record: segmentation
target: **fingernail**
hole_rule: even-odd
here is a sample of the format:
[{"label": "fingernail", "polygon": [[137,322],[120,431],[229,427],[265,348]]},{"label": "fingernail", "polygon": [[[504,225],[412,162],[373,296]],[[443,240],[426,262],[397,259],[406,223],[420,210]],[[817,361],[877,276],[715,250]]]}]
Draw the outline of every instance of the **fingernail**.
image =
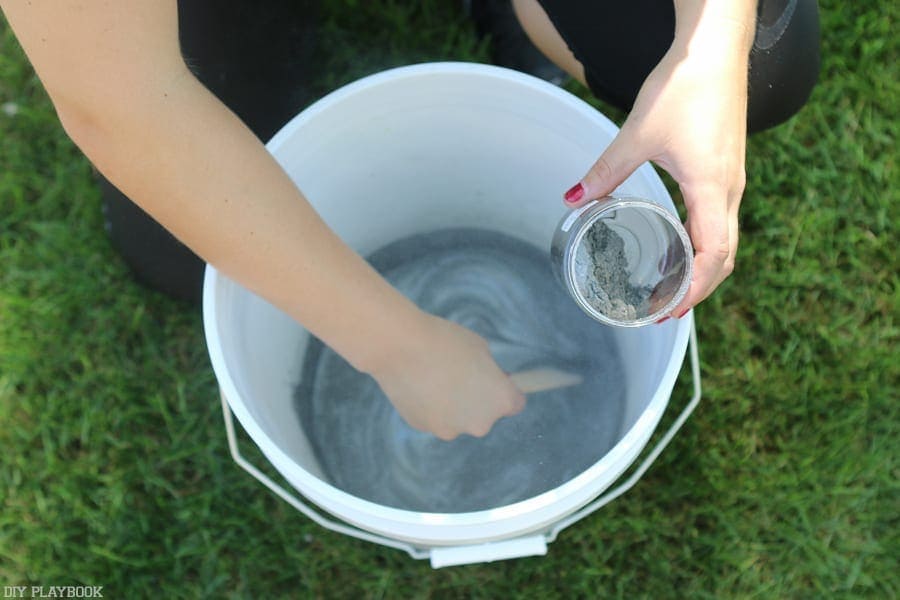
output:
[{"label": "fingernail", "polygon": [[690,308],[681,313],[677,318],[680,319],[684,317],[690,310]]},{"label": "fingernail", "polygon": [[584,195],[585,191],[584,187],[581,182],[579,182],[568,190],[564,195],[565,202],[569,204],[573,204],[579,201]]},{"label": "fingernail", "polygon": [[670,319],[670,316],[665,316],[667,317],[664,317],[655,322],[656,324],[660,324]]}]

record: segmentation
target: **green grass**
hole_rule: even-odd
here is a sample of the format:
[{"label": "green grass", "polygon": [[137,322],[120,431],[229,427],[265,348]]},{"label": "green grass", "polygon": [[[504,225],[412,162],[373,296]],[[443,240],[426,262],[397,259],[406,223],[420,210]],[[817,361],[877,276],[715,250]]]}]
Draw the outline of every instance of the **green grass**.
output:
[{"label": "green grass", "polygon": [[[809,105],[786,125],[749,140],[748,185],[742,212],[742,245],[736,274],[697,310],[705,388],[704,402],[635,489],[561,535],[547,556],[436,571],[402,553],[322,530],[268,492],[230,461],[198,311],[136,286],[105,237],[91,167],[63,133],[42,88],[7,28],[0,20],[0,102],[19,107],[14,117],[0,112],[0,552],[0,585],[104,585],[104,597],[364,597],[626,597],[891,598],[900,595],[900,497],[898,381],[898,209],[897,145],[900,92],[895,2],[822,2],[824,71]],[[411,3],[332,1],[324,15],[323,40],[338,51],[322,57],[318,93],[385,66],[432,59],[485,59],[486,52],[450,0]],[[689,392],[683,381],[672,401],[677,406]]]}]

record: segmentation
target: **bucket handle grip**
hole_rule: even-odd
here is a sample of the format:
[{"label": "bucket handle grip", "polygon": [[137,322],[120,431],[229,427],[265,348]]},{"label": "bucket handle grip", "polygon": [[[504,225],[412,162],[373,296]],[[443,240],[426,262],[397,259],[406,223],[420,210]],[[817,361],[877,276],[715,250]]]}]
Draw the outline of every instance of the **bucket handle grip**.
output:
[{"label": "bucket handle grip", "polygon": [[[324,516],[258,469],[241,455],[234,425],[234,417],[223,391],[220,390],[227,440],[232,459],[242,468],[277,495],[307,517],[324,528],[348,536],[404,551],[415,559],[428,559],[437,548],[420,548],[408,543],[371,533]],[[636,484],[674,437],[699,403],[702,391],[695,322],[692,316],[689,345],[694,395],[667,431],[628,479],[613,489],[601,495],[578,511],[559,521],[544,535],[547,544],[553,542],[561,531],[586,517],[626,492]],[[464,564],[468,562],[480,562],[476,556],[471,560],[457,560],[451,564]],[[497,555],[491,558],[497,560],[507,557]],[[509,558],[528,554],[513,553]],[[530,554],[542,554],[547,550],[544,545],[544,552],[531,552]]]}]

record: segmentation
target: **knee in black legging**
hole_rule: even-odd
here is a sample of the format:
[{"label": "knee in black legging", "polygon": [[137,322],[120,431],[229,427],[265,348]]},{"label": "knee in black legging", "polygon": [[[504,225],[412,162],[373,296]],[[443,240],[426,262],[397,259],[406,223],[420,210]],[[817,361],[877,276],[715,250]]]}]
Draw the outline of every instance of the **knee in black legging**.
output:
[{"label": "knee in black legging", "polygon": [[756,35],[750,57],[748,112],[748,131],[752,133],[773,127],[785,121],[798,112],[807,101],[817,81],[820,65],[818,8],[815,0],[760,0]]},{"label": "knee in black legging", "polygon": [[[539,0],[555,27],[584,68],[587,82],[595,95],[624,110],[630,110],[644,81],[672,44],[675,27],[675,13],[672,0],[630,0],[626,2],[586,2],[582,0]],[[787,120],[803,106],[817,80],[819,68],[819,20],[816,0],[759,0],[756,37],[750,57],[748,131],[760,131]]]}]

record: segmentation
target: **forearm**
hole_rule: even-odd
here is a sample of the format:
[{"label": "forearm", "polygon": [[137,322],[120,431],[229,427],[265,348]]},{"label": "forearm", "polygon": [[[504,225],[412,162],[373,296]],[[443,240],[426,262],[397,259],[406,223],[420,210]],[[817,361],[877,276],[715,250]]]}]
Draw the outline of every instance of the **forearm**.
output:
[{"label": "forearm", "polygon": [[371,372],[415,344],[425,320],[424,314],[398,293],[329,230],[273,158],[247,128],[191,75],[181,57],[178,38],[177,6],[175,0],[125,0],[114,2],[0,0],[0,5],[45,86],[70,136],[108,179],[204,259],[288,313],[360,369]]},{"label": "forearm", "polygon": [[739,59],[745,62],[752,46],[755,30],[757,0],[674,0],[676,18],[675,37],[673,49],[686,55],[699,57],[709,61]]},{"label": "forearm", "polygon": [[126,194],[208,262],[281,308],[361,369],[370,371],[377,358],[371,350],[383,353],[389,344],[398,342],[396,332],[409,331],[417,310],[346,246],[324,224],[293,183],[250,131],[186,71],[165,84],[150,86],[132,97],[126,110],[111,106],[86,110],[59,104],[60,114],[71,136],[98,168]]}]

